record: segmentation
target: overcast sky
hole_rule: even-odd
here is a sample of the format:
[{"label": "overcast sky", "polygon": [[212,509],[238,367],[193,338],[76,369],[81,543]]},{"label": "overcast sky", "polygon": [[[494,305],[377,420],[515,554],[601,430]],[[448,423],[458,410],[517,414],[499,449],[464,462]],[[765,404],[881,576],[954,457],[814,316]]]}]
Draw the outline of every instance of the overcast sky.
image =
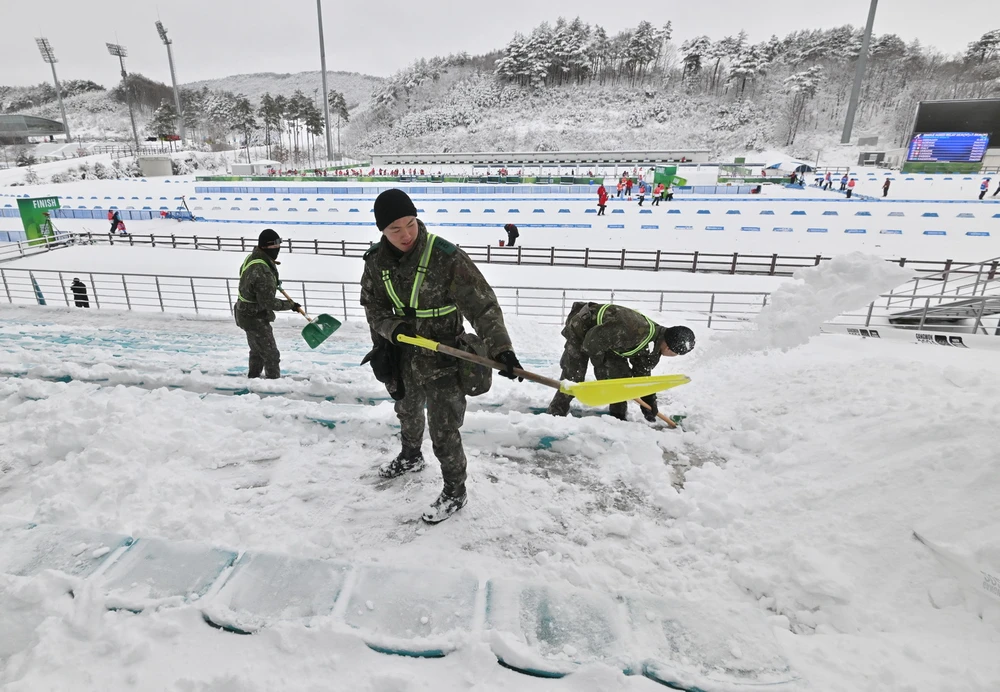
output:
[{"label": "overcast sky", "polygon": [[[315,1],[307,0],[0,0],[0,85],[26,85],[51,80],[51,72],[41,60],[33,39],[38,36],[48,37],[57,56],[60,79],[90,79],[108,87],[118,81],[118,62],[107,53],[105,42],[119,42],[128,48],[127,69],[170,83],[164,46],[160,42],[153,22],[161,18],[174,42],[175,62],[180,83],[243,73],[262,72],[294,72],[319,69]],[[659,25],[672,20],[676,44],[701,33],[717,38],[745,29],[753,42],[799,29],[826,28],[849,23],[864,26],[870,0],[797,0],[759,3],[748,0],[703,0],[685,3],[578,0],[566,4],[536,0],[502,0],[495,2],[460,0],[323,0],[328,69],[387,76],[418,58],[464,51],[475,54],[503,47],[516,31],[527,32],[543,20],[554,21],[560,14],[601,25],[612,35],[645,19]],[[988,30],[1000,28],[1000,4],[991,0],[881,0],[875,24],[875,33],[897,33],[906,41],[916,38],[947,53],[959,52]]]}]

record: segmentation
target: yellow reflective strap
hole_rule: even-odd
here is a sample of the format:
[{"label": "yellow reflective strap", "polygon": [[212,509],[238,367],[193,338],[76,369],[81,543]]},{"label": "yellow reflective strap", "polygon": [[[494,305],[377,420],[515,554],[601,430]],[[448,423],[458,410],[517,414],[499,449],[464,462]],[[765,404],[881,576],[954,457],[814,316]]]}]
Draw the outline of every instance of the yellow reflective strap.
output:
[{"label": "yellow reflective strap", "polygon": [[425,277],[429,263],[432,250],[437,236],[433,234],[428,234],[428,239],[426,245],[419,261],[414,282],[412,287],[409,304],[411,308],[418,309],[419,301],[419,292]]},{"label": "yellow reflective strap", "polygon": [[[240,274],[240,279],[248,268],[256,264],[262,264],[267,265],[266,261],[259,259],[251,259],[252,255],[248,255],[241,267]],[[249,303],[253,302],[244,298],[238,288],[238,301]]]},{"label": "yellow reflective strap", "polygon": [[[616,354],[622,357],[630,357],[636,354],[647,346],[653,338],[655,334],[655,324],[646,316],[642,315],[649,325],[649,331],[646,337],[633,349],[624,353],[615,351]],[[604,316],[606,311],[612,304],[603,304],[598,312],[597,319],[598,326],[603,325]]]},{"label": "yellow reflective strap", "polygon": [[401,311],[404,306],[395,291],[392,283],[389,270],[382,270],[382,279],[388,295],[397,311]]}]

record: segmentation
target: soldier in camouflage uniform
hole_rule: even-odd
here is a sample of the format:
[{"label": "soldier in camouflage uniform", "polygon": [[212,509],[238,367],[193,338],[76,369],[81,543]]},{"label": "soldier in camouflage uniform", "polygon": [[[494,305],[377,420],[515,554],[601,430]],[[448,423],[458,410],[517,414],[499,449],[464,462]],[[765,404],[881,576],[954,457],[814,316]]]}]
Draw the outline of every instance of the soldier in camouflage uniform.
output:
[{"label": "soldier in camouflage uniform", "polygon": [[386,339],[398,348],[404,396],[396,401],[395,410],[401,424],[402,452],[379,468],[380,476],[390,478],[425,467],[421,449],[426,411],[433,451],[440,463],[445,487],[422,519],[437,524],[466,505],[466,459],[459,430],[465,420],[466,400],[460,385],[457,360],[437,352],[398,343],[397,335],[422,336],[454,347],[463,331],[463,319],[467,319],[486,344],[490,356],[507,366],[500,374],[514,378],[513,368],[520,367],[505,326],[502,312],[493,290],[466,253],[449,242],[431,234],[416,217],[416,208],[404,191],[393,189],[381,193],[374,204],[376,223],[384,237],[364,255],[365,267],[361,282],[361,299],[374,339]]},{"label": "soldier in camouflage uniform", "polygon": [[280,284],[276,259],[280,248],[281,240],[276,232],[266,228],[259,236],[257,247],[245,260],[241,268],[237,303],[233,306],[236,324],[245,331],[250,350],[248,378],[259,378],[263,372],[268,379],[280,378],[280,354],[275,341],[271,325],[275,318],[274,310],[299,310],[301,306],[293,301],[278,299],[274,296]]},{"label": "soldier in camouflage uniform", "polygon": [[[566,340],[560,364],[562,369],[561,379],[580,382],[585,379],[589,361],[593,363],[597,380],[649,376],[662,356],[686,355],[694,346],[695,340],[692,330],[682,326],[666,328],[659,325],[637,311],[621,306],[582,302],[575,302],[572,307],[562,332]],[[568,414],[572,397],[559,391],[553,398],[547,409],[548,414],[563,416]],[[642,398],[651,408],[641,410],[648,421],[656,421],[657,409],[656,393]],[[611,415],[622,420],[626,419],[627,401],[609,405]]]}]

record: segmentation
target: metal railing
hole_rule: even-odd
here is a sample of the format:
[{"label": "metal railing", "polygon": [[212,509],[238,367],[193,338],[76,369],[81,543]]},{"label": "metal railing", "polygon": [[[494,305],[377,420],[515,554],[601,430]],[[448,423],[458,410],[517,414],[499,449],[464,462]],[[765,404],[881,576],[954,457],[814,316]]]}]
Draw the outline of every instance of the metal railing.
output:
[{"label": "metal railing", "polygon": [[892,310],[915,309],[919,307],[921,299],[928,305],[939,305],[961,299],[1000,295],[1000,258],[994,258],[980,262],[956,264],[951,260],[946,260],[944,270],[916,277],[906,284],[886,295],[886,308]]},{"label": "metal railing", "polygon": [[80,236],[64,232],[57,232],[52,236],[42,239],[30,241],[26,240],[0,244],[0,262],[15,260],[43,252],[47,252],[74,244],[80,240]]},{"label": "metal railing", "polygon": [[[0,300],[13,304],[73,305],[85,300],[90,308],[162,312],[189,312],[221,315],[232,312],[239,282],[236,278],[96,272],[68,272],[0,267]],[[506,315],[530,317],[544,323],[562,323],[575,301],[625,304],[648,313],[684,313],[686,321],[721,329],[732,329],[752,320],[769,299],[769,294],[761,292],[621,290],[615,289],[570,289],[500,286],[493,288]],[[360,301],[360,284],[354,282],[286,280],[282,284],[311,314],[327,313],[344,320],[365,318]],[[79,278],[85,287],[86,296],[74,294],[72,284],[73,278]]]},{"label": "metal railing", "polygon": [[869,329],[901,329],[939,331],[1000,336],[1000,315],[994,311],[998,304],[998,298],[995,294],[962,299],[961,316],[939,314],[936,308],[940,299],[940,294],[915,294],[906,298],[914,304],[912,313],[908,313],[906,324],[895,324],[890,321],[899,311],[888,307],[895,293],[888,293],[880,296],[860,311],[844,313],[830,322],[842,326]]}]

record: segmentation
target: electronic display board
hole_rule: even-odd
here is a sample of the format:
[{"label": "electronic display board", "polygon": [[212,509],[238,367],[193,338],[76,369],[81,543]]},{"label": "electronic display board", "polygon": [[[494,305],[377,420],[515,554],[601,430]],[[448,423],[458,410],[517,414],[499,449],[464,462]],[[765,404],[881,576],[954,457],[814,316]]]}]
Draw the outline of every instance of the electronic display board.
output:
[{"label": "electronic display board", "polygon": [[911,141],[906,161],[915,162],[977,163],[983,160],[991,135],[983,133],[961,132],[930,132],[916,134]]}]

